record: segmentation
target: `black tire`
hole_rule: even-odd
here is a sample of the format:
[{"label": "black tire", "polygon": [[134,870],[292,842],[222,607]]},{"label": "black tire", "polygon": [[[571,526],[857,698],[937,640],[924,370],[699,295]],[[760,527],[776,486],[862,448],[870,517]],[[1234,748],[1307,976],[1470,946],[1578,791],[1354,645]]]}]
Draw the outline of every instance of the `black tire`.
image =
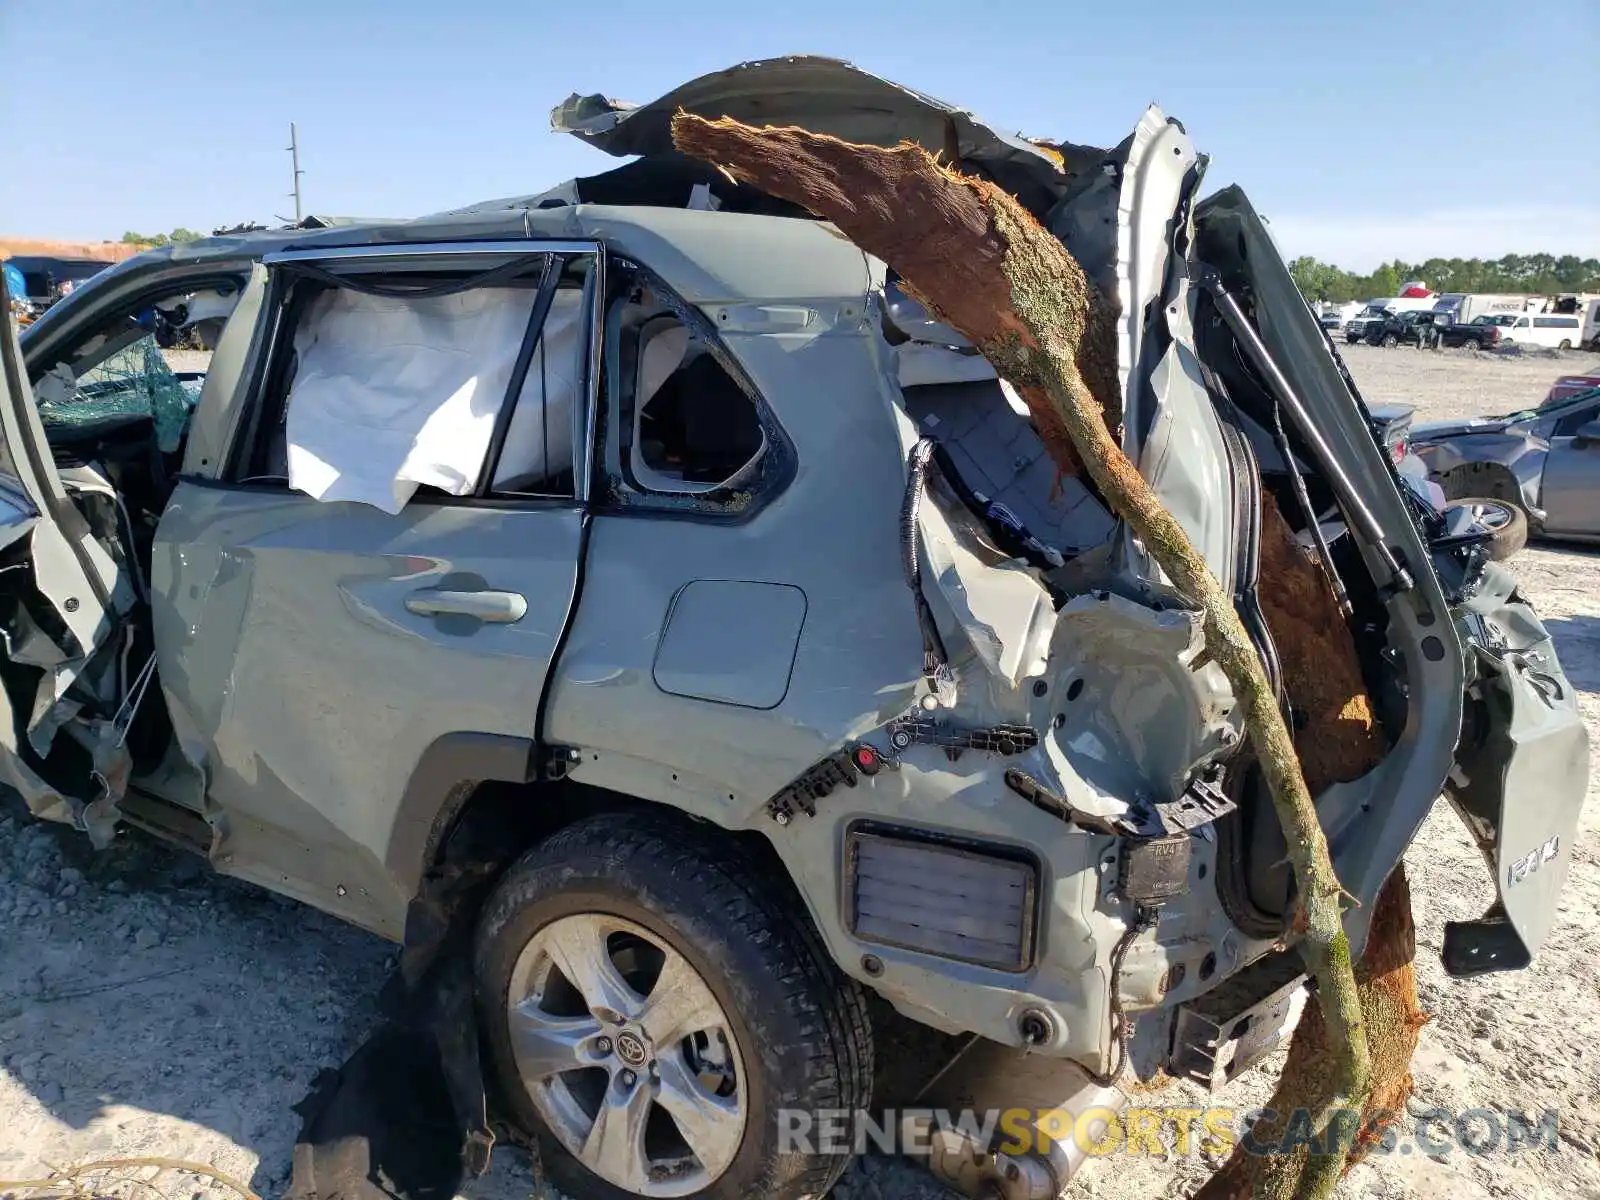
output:
[{"label": "black tire", "polygon": [[692,1196],[713,1200],[792,1200],[826,1193],[850,1163],[850,1154],[808,1153],[780,1146],[779,1110],[862,1110],[870,1106],[874,1061],[865,994],[828,957],[803,907],[729,839],[655,817],[607,815],[570,825],[524,855],[503,877],[481,913],[475,952],[478,997],[492,1075],[510,1115],[524,1132],[537,1138],[550,1180],[574,1200],[630,1200],[638,1194],[606,1182],[563,1148],[539,1117],[513,1059],[507,1003],[516,961],[537,931],[561,917],[594,911],[620,917],[661,938],[688,961],[717,997],[744,1060],[742,1086],[748,1113],[741,1143],[724,1173]]},{"label": "black tire", "polygon": [[1572,350],[1572,342],[1568,339],[1563,339],[1559,344],[1557,348],[1559,351],[1568,352]]},{"label": "black tire", "polygon": [[1470,352],[1475,353],[1482,351],[1482,343],[1480,339],[1474,338],[1464,339],[1463,347]]},{"label": "black tire", "polygon": [[1482,510],[1494,532],[1489,544],[1489,557],[1494,561],[1506,561],[1525,547],[1530,537],[1528,514],[1521,506],[1512,501],[1486,497],[1469,497],[1453,502],[1458,505],[1476,507]]},{"label": "black tire", "polygon": [[1391,333],[1383,336],[1381,344],[1385,348],[1395,348],[1399,343],[1399,339],[1396,335]]}]

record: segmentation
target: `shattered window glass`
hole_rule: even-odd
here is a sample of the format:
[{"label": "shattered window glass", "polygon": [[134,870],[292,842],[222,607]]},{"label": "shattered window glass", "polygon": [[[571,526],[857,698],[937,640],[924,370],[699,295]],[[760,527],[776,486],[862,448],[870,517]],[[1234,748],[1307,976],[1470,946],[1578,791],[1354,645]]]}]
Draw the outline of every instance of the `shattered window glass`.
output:
[{"label": "shattered window glass", "polygon": [[153,336],[146,336],[119,350],[77,378],[70,394],[58,399],[51,396],[40,397],[39,412],[44,427],[79,426],[122,416],[151,416],[160,450],[168,454],[177,450],[199,394],[200,380],[182,380],[172,371]]}]

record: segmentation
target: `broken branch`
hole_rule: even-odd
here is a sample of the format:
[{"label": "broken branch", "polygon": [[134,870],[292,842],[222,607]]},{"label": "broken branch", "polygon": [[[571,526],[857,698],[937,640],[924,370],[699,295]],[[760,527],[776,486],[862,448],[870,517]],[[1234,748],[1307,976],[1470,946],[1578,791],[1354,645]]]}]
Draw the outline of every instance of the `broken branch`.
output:
[{"label": "broken branch", "polygon": [[[0,1180],[0,1194],[23,1192],[36,1192],[47,1189],[75,1188],[76,1183],[87,1176],[144,1168],[156,1168],[160,1171],[174,1171],[208,1179],[235,1193],[244,1200],[261,1200],[258,1194],[239,1181],[207,1164],[165,1157],[128,1157],[99,1160],[55,1170],[48,1178],[12,1181]],[[121,1182],[148,1183],[144,1180],[130,1179]]]}]

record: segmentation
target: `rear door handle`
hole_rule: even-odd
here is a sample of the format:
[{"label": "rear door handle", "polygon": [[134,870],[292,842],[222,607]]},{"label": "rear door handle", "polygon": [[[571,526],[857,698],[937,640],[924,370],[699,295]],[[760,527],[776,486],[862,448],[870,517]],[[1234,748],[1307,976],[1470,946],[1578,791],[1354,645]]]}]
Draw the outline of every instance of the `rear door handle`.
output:
[{"label": "rear door handle", "polygon": [[411,613],[424,616],[452,615],[470,617],[486,623],[514,623],[527,613],[527,603],[524,595],[502,591],[463,591],[422,589],[407,595],[404,605]]}]

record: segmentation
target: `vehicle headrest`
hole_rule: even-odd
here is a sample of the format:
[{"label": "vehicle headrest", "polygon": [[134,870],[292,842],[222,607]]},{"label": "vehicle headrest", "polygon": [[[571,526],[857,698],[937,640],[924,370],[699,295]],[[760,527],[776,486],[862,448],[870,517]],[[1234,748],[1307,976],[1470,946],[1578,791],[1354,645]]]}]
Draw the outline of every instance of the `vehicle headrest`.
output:
[{"label": "vehicle headrest", "polygon": [[674,317],[667,316],[653,319],[644,325],[640,334],[641,347],[636,390],[636,405],[641,409],[685,360],[690,341],[689,330]]}]

